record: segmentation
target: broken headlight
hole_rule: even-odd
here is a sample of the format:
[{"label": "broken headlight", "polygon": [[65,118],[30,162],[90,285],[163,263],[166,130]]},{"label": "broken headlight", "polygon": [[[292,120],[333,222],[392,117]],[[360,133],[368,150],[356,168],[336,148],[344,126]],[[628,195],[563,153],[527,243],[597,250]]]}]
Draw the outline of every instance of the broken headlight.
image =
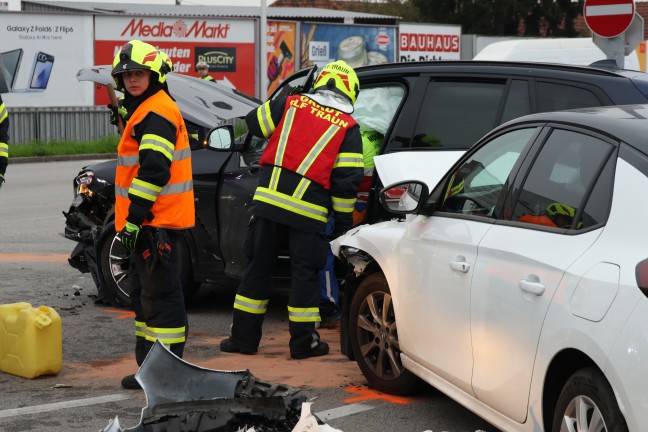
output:
[{"label": "broken headlight", "polygon": [[79,175],[75,178],[75,182],[76,186],[75,195],[87,195],[88,197],[92,197],[94,193],[91,187],[94,177],[94,172],[90,171],[85,171]]}]

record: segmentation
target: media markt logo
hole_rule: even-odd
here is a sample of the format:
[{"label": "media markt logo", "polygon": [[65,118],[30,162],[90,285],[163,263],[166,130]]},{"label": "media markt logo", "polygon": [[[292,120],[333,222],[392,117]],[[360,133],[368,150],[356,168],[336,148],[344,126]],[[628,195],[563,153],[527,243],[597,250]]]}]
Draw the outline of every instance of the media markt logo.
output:
[{"label": "media markt logo", "polygon": [[229,48],[221,47],[217,48],[203,47],[196,47],[195,51],[196,55],[196,63],[200,61],[206,62],[209,66],[209,72],[236,72],[236,48]]},{"label": "media markt logo", "polygon": [[187,32],[187,27],[186,23],[182,20],[177,20],[174,25],[172,30],[173,34],[177,37],[185,37]]}]

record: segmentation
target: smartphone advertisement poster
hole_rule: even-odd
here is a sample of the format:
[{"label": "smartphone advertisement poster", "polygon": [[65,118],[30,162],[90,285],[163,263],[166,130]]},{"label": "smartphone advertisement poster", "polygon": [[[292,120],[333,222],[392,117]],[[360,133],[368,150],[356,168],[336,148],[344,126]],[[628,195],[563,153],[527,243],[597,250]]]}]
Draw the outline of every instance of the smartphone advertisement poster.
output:
[{"label": "smartphone advertisement poster", "polygon": [[461,25],[433,25],[401,24],[399,27],[399,62],[429,61],[456,60],[460,60]]},{"label": "smartphone advertisement poster", "polygon": [[4,102],[10,107],[36,107],[93,105],[93,88],[76,80],[76,71],[86,66],[87,59],[92,58],[92,40],[86,36],[92,33],[92,17],[88,16],[70,15],[3,13],[0,18],[0,87]]},{"label": "smartphone advertisement poster", "polygon": [[[254,20],[220,19],[199,19],[175,17],[117,17],[95,16],[95,65],[112,64],[115,55],[126,42],[135,39],[142,40],[169,54],[174,66],[174,73],[198,77],[196,66],[197,61],[205,61],[209,67],[209,73],[217,82],[251,95],[255,95],[255,52],[254,39],[255,33]],[[105,91],[97,90],[95,99],[97,105],[108,104],[108,98]]]},{"label": "smartphone advertisement poster", "polygon": [[339,60],[344,60],[352,67],[357,67],[372,64],[390,63],[395,62],[396,50],[396,28],[392,26],[377,26],[304,23],[302,27],[301,36],[301,65],[300,69],[314,64],[321,68],[328,62]]},{"label": "smartphone advertisement poster", "polygon": [[266,97],[270,95],[285,79],[296,71],[295,66],[298,52],[296,48],[296,42],[297,22],[272,21],[268,21],[266,38],[267,48],[267,73],[268,85]]}]

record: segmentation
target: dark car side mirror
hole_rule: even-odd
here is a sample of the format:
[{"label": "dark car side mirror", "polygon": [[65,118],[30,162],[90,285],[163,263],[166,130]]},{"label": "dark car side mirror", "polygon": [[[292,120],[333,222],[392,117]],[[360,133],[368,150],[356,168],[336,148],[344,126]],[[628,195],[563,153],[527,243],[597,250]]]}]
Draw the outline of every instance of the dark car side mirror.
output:
[{"label": "dark car side mirror", "polygon": [[208,138],[208,144],[207,148],[211,150],[218,151],[231,151],[234,146],[234,140],[233,125],[224,125],[214,129],[209,133]]},{"label": "dark car side mirror", "polygon": [[428,186],[424,182],[413,180],[395,183],[382,189],[379,194],[379,199],[383,207],[389,212],[396,215],[403,215],[417,213],[422,206],[427,202],[429,194]]}]

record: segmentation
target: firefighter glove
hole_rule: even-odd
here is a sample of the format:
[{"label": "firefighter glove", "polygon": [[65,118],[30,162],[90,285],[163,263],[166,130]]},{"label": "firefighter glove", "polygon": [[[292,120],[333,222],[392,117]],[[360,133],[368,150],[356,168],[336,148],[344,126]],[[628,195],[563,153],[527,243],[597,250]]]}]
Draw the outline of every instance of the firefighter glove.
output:
[{"label": "firefighter glove", "polygon": [[0,174],[0,189],[1,189],[5,181],[4,175]]},{"label": "firefighter glove", "polygon": [[153,236],[154,240],[155,247],[155,251],[160,262],[164,265],[168,265],[170,258],[172,249],[170,240],[168,235],[165,230],[158,229]]},{"label": "firefighter glove", "polygon": [[124,106],[120,106],[116,108],[109,104],[108,106],[107,106],[110,112],[110,123],[113,125],[117,126],[118,124],[118,116],[120,116],[124,122],[127,114],[127,110]]},{"label": "firefighter glove", "polygon": [[134,251],[136,243],[141,227],[127,221],[125,226],[118,235],[120,240],[124,247],[130,251],[130,252]]}]

